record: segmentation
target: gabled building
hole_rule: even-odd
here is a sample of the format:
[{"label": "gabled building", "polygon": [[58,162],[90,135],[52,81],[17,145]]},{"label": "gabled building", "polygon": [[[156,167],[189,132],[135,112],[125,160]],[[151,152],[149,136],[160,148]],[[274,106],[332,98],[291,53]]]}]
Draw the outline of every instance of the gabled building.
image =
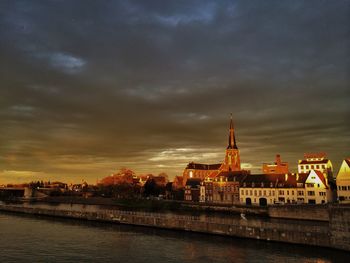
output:
[{"label": "gabled building", "polygon": [[281,157],[278,153],[276,156],[276,158],[274,163],[263,163],[263,165],[262,169],[264,174],[284,174],[289,173],[288,162],[283,162],[281,161]]},{"label": "gabled building", "polygon": [[341,203],[350,203],[350,158],[345,158],[342,163],[336,178],[338,201]]},{"label": "gabled building", "polygon": [[332,195],[332,191],[328,183],[328,181],[325,175],[321,171],[315,170],[311,170],[308,174],[308,176],[305,182],[305,202],[311,204],[323,204],[334,201],[333,200]]},{"label": "gabled building", "polygon": [[206,164],[190,162],[186,167],[183,173],[183,185],[186,185],[187,180],[190,178],[197,178],[203,181],[206,178],[215,178],[220,172],[225,171],[240,171],[241,169],[240,156],[236,141],[232,116],[231,114],[230,126],[229,127],[229,132],[228,145],[226,149],[224,161],[222,163],[210,164]]}]

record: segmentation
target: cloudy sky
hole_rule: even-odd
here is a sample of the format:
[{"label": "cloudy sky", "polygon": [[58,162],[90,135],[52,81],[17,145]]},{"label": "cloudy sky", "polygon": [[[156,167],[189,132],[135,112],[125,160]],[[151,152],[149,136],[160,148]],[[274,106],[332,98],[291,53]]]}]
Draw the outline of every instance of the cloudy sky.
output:
[{"label": "cloudy sky", "polygon": [[350,155],[350,1],[187,1],[77,1],[29,1],[1,0],[0,5],[0,183],[29,181],[33,179],[45,179],[79,182],[83,179],[93,182],[123,167],[128,167],[139,173],[152,173],[167,172],[170,176],[179,175],[189,161],[216,163],[223,159],[228,136],[229,115],[233,113],[237,141],[244,167],[260,172],[261,163],[272,161],[277,152],[295,169],[297,161],[306,152],[326,151],[337,170],[342,159]]}]

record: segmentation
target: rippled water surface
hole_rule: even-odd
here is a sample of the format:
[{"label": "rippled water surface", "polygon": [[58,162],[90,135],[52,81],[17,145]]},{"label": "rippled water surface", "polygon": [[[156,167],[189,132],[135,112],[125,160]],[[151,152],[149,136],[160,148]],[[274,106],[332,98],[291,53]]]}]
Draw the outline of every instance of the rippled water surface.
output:
[{"label": "rippled water surface", "polygon": [[341,251],[311,247],[306,247],[252,240],[189,233],[138,227],[97,223],[41,217],[36,217],[0,212],[0,262],[144,262],[199,262],[203,263],[210,262],[337,262],[350,262],[350,254]]}]

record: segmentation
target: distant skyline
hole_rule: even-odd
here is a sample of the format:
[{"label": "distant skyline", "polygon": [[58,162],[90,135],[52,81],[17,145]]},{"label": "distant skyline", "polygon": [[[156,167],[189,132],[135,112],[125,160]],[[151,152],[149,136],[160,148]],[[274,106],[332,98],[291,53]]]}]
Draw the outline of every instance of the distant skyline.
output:
[{"label": "distant skyline", "polygon": [[188,162],[215,163],[223,160],[227,144],[230,113],[233,114],[237,142],[243,167],[259,173],[263,162],[273,162],[276,154],[281,154],[282,160],[289,162],[292,171],[296,171],[297,162],[305,152],[326,152],[333,163],[336,174],[343,159],[350,156],[350,16],[350,1],[162,1],[23,1],[1,0],[0,8],[0,183],[13,183],[44,179],[79,183],[84,179],[91,183],[117,171],[122,167],[127,167],[139,174],[167,172],[170,177],[181,175]]}]

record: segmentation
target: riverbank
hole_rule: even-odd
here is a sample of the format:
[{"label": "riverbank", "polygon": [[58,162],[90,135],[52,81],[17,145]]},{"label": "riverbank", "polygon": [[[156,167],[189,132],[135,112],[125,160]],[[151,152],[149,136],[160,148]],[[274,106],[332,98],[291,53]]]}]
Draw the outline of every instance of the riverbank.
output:
[{"label": "riverbank", "polygon": [[[185,215],[172,212],[162,213],[139,211],[129,211],[107,208],[102,208],[95,211],[89,211],[88,207],[83,209],[75,210],[75,209],[48,207],[27,206],[11,204],[0,204],[1,211],[66,218],[107,222],[122,224],[143,226],[195,232],[264,240],[333,248],[350,251],[350,207],[346,206],[328,206],[327,208],[329,221],[323,220],[306,220],[281,218],[231,215],[223,215],[202,213],[199,215]],[[282,215],[286,216],[287,210],[283,208]],[[275,215],[277,213],[278,208],[274,208]],[[302,206],[301,210],[306,209]],[[295,211],[291,214],[297,214]]]}]

